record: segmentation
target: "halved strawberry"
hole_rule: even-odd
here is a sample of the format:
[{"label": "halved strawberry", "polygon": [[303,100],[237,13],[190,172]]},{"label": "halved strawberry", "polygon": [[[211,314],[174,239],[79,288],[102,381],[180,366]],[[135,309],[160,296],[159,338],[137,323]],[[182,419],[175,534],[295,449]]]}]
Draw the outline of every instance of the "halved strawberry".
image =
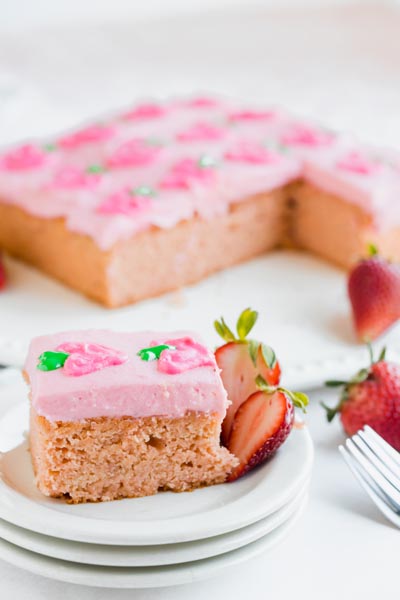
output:
[{"label": "halved strawberry", "polygon": [[229,476],[228,481],[234,481],[270,457],[284,443],[292,429],[294,420],[294,405],[304,408],[308,401],[304,394],[288,392],[282,388],[269,388],[258,378],[258,384],[264,389],[254,393],[239,407],[234,418],[228,448],[239,460],[239,464]]},{"label": "halved strawberry", "polygon": [[241,313],[237,323],[237,338],[226,324],[223,318],[215,323],[216,331],[228,342],[215,351],[216,360],[221,372],[221,377],[231,403],[227,410],[222,426],[221,439],[223,444],[227,445],[230,436],[233,420],[239,407],[250,395],[258,390],[255,380],[260,375],[270,385],[277,385],[280,380],[280,366],[272,349],[267,345],[254,340],[245,339],[257,320],[258,312],[247,309]]}]

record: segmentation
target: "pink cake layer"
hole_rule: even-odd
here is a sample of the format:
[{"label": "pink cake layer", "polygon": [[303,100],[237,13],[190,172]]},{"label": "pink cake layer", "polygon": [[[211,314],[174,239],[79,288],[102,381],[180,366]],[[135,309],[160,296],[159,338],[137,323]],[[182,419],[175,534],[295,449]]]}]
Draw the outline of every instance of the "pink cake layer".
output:
[{"label": "pink cake layer", "polygon": [[[37,414],[51,421],[78,421],[86,418],[107,417],[144,417],[153,416],[182,417],[189,411],[218,415],[222,418],[225,414],[228,400],[219,375],[219,370],[211,353],[212,366],[197,367],[178,374],[159,372],[157,361],[143,361],[137,354],[139,350],[170,340],[187,336],[200,343],[198,335],[191,332],[162,333],[158,332],[122,333],[103,330],[89,330],[87,331],[64,332],[34,338],[31,343],[24,370],[30,383],[32,406]],[[77,376],[66,375],[64,369],[43,372],[37,368],[39,355],[47,351],[53,351],[61,344],[71,342],[98,344],[121,352],[128,358],[123,364],[109,366],[88,374]]]},{"label": "pink cake layer", "polygon": [[30,214],[43,218],[63,217],[69,231],[90,236],[101,250],[108,250],[116,244],[154,226],[165,230],[196,216],[206,220],[227,213],[231,204],[276,189],[301,177],[323,190],[359,206],[371,216],[375,227],[384,230],[400,225],[400,159],[396,154],[380,153],[365,147],[346,136],[335,134],[282,111],[238,106],[226,100],[207,98],[191,99],[136,105],[125,111],[51,140],[26,144],[0,154],[0,202],[18,206]]}]

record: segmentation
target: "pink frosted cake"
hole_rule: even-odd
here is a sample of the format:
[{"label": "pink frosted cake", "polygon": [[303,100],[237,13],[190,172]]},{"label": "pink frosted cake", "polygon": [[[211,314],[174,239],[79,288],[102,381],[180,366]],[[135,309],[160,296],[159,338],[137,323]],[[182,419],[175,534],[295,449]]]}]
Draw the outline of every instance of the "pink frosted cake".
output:
[{"label": "pink frosted cake", "polygon": [[367,241],[377,244],[382,255],[400,258],[400,158],[366,148],[351,139],[295,118],[281,110],[240,107],[229,101],[209,98],[192,98],[161,103],[139,104],[123,112],[49,141],[29,143],[0,154],[0,247],[36,266],[59,280],[110,307],[124,305],[197,281],[208,274],[278,246],[289,245],[310,250],[345,267],[366,253]]},{"label": "pink frosted cake", "polygon": [[151,332],[133,333],[119,333],[93,330],[61,333],[35,338],[31,344],[25,366],[25,376],[30,385],[31,410],[30,447],[38,487],[45,495],[64,498],[72,502],[97,501],[151,495],[160,490],[184,491],[225,481],[239,461],[219,444],[221,425],[228,402],[214,357],[191,332],[176,332],[168,334]]}]

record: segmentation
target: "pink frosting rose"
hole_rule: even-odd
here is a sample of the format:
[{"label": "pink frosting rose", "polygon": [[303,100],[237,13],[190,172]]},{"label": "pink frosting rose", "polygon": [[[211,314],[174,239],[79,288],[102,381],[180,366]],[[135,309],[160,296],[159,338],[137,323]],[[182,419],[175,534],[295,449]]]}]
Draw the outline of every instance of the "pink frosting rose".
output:
[{"label": "pink frosting rose", "polygon": [[146,140],[138,138],[123,143],[108,157],[107,162],[108,166],[113,167],[126,167],[145,166],[153,163],[161,152],[161,148],[158,146],[149,144]]},{"label": "pink frosting rose", "polygon": [[13,171],[22,171],[40,168],[47,161],[48,155],[38,147],[32,144],[25,144],[0,156],[0,168],[4,170]]},{"label": "pink frosting rose", "polygon": [[68,190],[83,189],[90,189],[96,187],[99,183],[102,177],[101,173],[95,172],[92,173],[74,166],[67,166],[58,171],[55,175],[52,184],[53,188]]},{"label": "pink frosting rose", "polygon": [[184,105],[190,108],[198,108],[203,109],[212,108],[218,105],[218,101],[212,98],[204,97],[198,97],[189,100],[184,103]]},{"label": "pink frosting rose", "polygon": [[123,114],[122,117],[127,120],[141,120],[154,119],[162,117],[167,114],[168,111],[166,107],[155,103],[146,103],[137,106]]},{"label": "pink frosting rose", "polygon": [[184,131],[180,132],[176,136],[178,140],[183,142],[202,141],[208,141],[219,140],[225,135],[225,131],[222,129],[214,126],[214,125],[206,123],[197,123]]},{"label": "pink frosting rose", "polygon": [[113,215],[119,214],[129,216],[133,216],[146,211],[151,207],[152,199],[146,196],[134,195],[128,188],[123,190],[119,191],[112,194],[108,197],[98,206],[97,211],[102,214]]},{"label": "pink frosting rose", "polygon": [[369,175],[377,172],[380,168],[379,164],[357,152],[350,152],[336,163],[337,168],[361,175]]},{"label": "pink frosting rose", "polygon": [[166,349],[161,352],[158,362],[158,370],[168,374],[176,374],[199,367],[208,366],[215,366],[215,362],[214,358],[208,349],[199,343],[189,337],[185,337],[162,342],[168,345],[172,346],[176,349]]},{"label": "pink frosting rose", "polygon": [[111,366],[119,365],[124,363],[128,360],[127,356],[118,350],[94,343],[67,342],[60,345],[56,348],[56,351],[70,354],[66,360],[63,367],[63,373],[68,376],[80,376],[94,372],[105,368]]},{"label": "pink frosting rose", "polygon": [[193,182],[208,183],[212,182],[215,176],[213,169],[209,167],[202,167],[196,160],[189,158],[180,161],[174,165],[169,173],[160,181],[160,187],[164,189],[173,189],[182,190],[189,189]]},{"label": "pink frosting rose", "polygon": [[328,145],[332,143],[334,138],[334,135],[328,132],[311,127],[307,125],[296,124],[292,126],[291,130],[282,136],[281,142],[286,145],[316,147]]},{"label": "pink frosting rose", "polygon": [[58,142],[60,146],[66,149],[74,149],[86,144],[105,141],[111,138],[114,134],[114,127],[98,124],[94,124],[73,133],[63,136]]},{"label": "pink frosting rose", "polygon": [[271,152],[266,148],[259,144],[251,142],[242,142],[235,147],[225,152],[224,156],[228,161],[245,162],[253,164],[268,164],[275,163],[280,160],[279,156]]},{"label": "pink frosting rose", "polygon": [[235,122],[255,122],[269,120],[275,118],[275,114],[272,110],[267,111],[259,110],[243,110],[233,112],[228,115],[229,120]]}]

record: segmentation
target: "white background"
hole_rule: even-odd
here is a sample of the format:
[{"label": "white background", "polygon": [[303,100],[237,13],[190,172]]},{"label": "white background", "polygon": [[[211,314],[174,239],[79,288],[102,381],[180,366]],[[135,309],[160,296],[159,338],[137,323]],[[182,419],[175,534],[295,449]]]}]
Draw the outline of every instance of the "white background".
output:
[{"label": "white background", "polygon": [[[317,7],[303,9],[298,2],[273,5],[269,2],[193,2],[194,17],[179,0],[167,5],[146,1],[134,13],[130,2],[21,2],[0,2],[0,142],[8,142],[29,135],[45,133],[73,124],[77,120],[128,102],[131,98],[209,90],[259,101],[284,104],[298,113],[312,116],[340,129],[352,130],[368,141],[399,147],[400,125],[400,13],[393,3],[319,2]],[[398,599],[398,532],[384,522],[358,488],[337,454],[337,444],[342,438],[338,424],[327,427],[317,401],[323,394],[316,393],[308,416],[317,449],[311,500],[306,516],[284,544],[268,555],[204,584],[160,591],[112,592],[111,598],[164,599],[237,598],[304,598],[329,600],[341,598]],[[37,600],[47,597],[109,599],[110,593],[46,581],[0,562],[0,597]]]}]

